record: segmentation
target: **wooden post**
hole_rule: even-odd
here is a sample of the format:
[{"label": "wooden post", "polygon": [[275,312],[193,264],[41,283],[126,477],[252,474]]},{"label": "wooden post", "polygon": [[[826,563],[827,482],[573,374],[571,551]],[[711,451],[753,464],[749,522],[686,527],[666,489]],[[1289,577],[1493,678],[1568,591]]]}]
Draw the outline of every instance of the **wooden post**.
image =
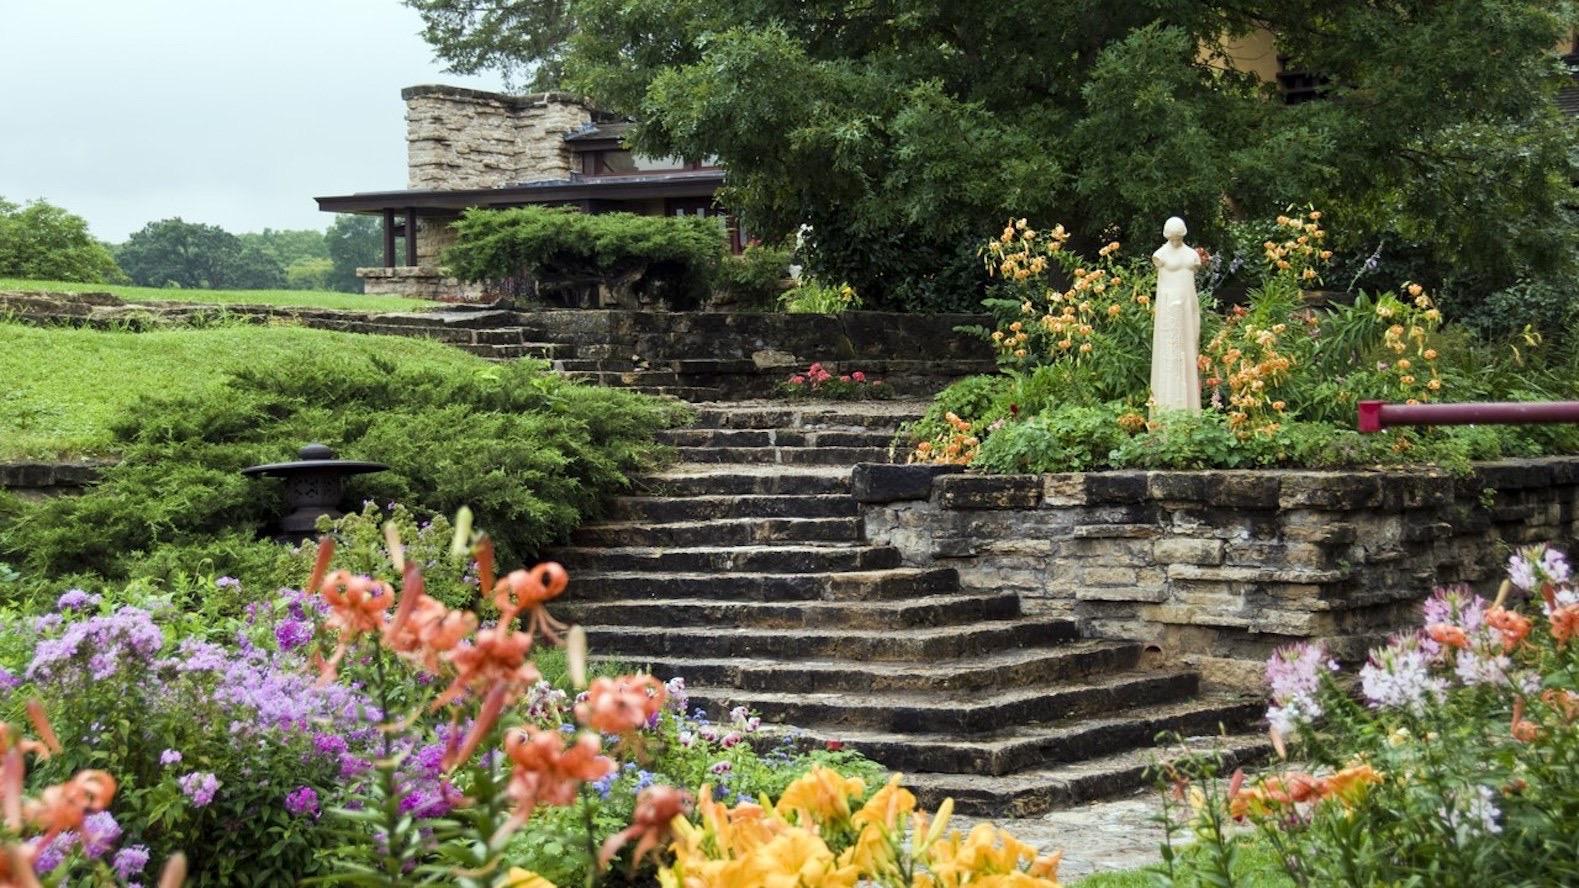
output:
[{"label": "wooden post", "polygon": [[394,209],[384,209],[383,214],[383,256],[385,268],[394,268],[396,260],[395,255]]},{"label": "wooden post", "polygon": [[405,243],[406,265],[411,266],[418,266],[417,237],[417,216],[414,208],[408,207],[405,211]]}]

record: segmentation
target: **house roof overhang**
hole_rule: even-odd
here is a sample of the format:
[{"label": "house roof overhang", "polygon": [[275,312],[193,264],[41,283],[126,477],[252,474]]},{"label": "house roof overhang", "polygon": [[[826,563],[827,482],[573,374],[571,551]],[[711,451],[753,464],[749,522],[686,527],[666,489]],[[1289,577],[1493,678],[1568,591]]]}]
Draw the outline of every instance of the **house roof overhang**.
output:
[{"label": "house roof overhang", "polygon": [[389,210],[403,211],[407,209],[437,213],[456,213],[471,207],[506,207],[536,204],[560,204],[592,200],[609,201],[632,201],[658,198],[711,197],[725,180],[723,170],[700,170],[658,175],[577,177],[566,180],[525,183],[494,188],[445,190],[423,189],[359,193],[315,198],[320,211],[343,213],[374,213]]}]

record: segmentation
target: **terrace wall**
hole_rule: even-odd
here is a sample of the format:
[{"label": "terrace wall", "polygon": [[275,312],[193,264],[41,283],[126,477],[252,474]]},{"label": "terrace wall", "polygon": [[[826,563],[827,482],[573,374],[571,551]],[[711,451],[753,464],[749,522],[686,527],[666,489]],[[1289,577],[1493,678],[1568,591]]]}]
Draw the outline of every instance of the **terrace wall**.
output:
[{"label": "terrace wall", "polygon": [[1258,471],[1133,471],[1032,476],[983,476],[922,467],[860,466],[855,486],[871,541],[898,546],[911,564],[957,567],[967,589],[1018,591],[1028,610],[1072,614],[1092,636],[1147,640],[1168,655],[1197,663],[1214,682],[1258,687],[1261,664],[1273,648],[1300,639],[1324,638],[1340,658],[1356,660],[1398,627],[1418,622],[1418,605],[1435,585],[1465,582],[1494,595],[1511,547],[1549,541],[1568,549],[1579,537],[1579,457],[1483,463],[1462,479],[1429,469],[1378,472]]}]

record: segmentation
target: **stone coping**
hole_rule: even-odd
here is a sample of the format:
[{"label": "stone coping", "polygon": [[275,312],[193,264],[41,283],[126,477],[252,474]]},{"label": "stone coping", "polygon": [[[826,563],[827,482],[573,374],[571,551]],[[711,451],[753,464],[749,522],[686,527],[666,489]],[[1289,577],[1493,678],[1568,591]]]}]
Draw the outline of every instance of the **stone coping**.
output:
[{"label": "stone coping", "polygon": [[551,91],[523,94],[500,93],[442,84],[420,84],[403,88],[400,93],[403,100],[425,97],[459,98],[497,102],[517,108],[524,108],[538,106],[551,102],[580,105],[591,110],[596,110],[590,100],[572,93],[560,91]]},{"label": "stone coping", "polygon": [[113,459],[84,459],[59,461],[37,460],[0,461],[0,489],[27,490],[73,489],[85,487],[96,482],[102,469],[115,463]]},{"label": "stone coping", "polygon": [[961,466],[860,464],[851,477],[855,497],[865,504],[931,499],[942,509],[967,510],[1033,509],[1088,505],[1121,505],[1152,501],[1186,502],[1243,509],[1396,509],[1448,504],[1467,489],[1494,488],[1500,490],[1532,489],[1579,482],[1579,456],[1562,455],[1476,463],[1472,474],[1461,478],[1432,465],[1362,469],[1308,470],[1293,469],[1133,470],[1035,475],[990,475],[965,472]]}]

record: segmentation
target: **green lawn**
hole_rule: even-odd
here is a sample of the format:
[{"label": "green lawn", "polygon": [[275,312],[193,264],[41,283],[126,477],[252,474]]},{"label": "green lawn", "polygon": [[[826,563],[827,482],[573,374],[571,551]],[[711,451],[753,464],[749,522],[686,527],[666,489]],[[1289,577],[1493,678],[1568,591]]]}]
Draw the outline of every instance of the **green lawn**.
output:
[{"label": "green lawn", "polygon": [[448,346],[420,339],[347,334],[283,326],[232,325],[206,329],[181,329],[136,333],[108,332],[70,328],[43,328],[0,322],[0,459],[92,455],[110,452],[109,421],[143,394],[183,394],[216,384],[228,367],[282,361],[326,350],[355,350],[392,358],[421,358],[468,374],[488,369],[488,363]]},{"label": "green lawn", "polygon": [[88,284],[71,282],[0,278],[0,290],[28,290],[58,292],[108,292],[131,302],[178,301],[218,304],[256,304],[280,306],[295,306],[359,311],[407,311],[436,306],[441,303],[395,296],[304,290],[224,290],[168,289],[108,284]]}]

